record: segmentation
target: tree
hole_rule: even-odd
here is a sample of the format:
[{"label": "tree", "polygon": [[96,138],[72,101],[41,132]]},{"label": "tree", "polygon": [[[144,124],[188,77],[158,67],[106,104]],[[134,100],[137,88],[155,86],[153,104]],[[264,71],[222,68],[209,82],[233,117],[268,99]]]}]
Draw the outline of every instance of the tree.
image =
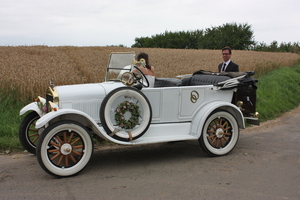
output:
[{"label": "tree", "polygon": [[165,31],[165,32],[161,34],[157,34],[150,37],[147,37],[135,38],[135,44],[132,45],[132,47],[137,47],[142,48],[140,47],[151,48],[168,48],[189,49],[198,49],[199,39],[200,41],[203,36],[203,31],[197,30],[192,32],[190,31],[183,31],[175,32]]},{"label": "tree", "polygon": [[203,43],[203,48],[206,49],[220,49],[226,46],[229,46],[233,49],[240,50],[248,50],[252,47],[251,46],[255,44],[253,33],[251,29],[251,25],[246,24],[242,24],[238,25],[235,23],[229,24],[231,23],[227,23],[219,27],[206,28]]},{"label": "tree", "polygon": [[135,44],[132,45],[132,47],[165,48],[194,49],[220,49],[226,46],[229,46],[234,49],[245,50],[249,50],[256,43],[253,39],[253,32],[251,29],[251,25],[245,24],[227,23],[221,26],[208,28],[204,30],[206,31],[201,30],[191,31],[184,31],[174,32],[166,31],[162,34],[158,34],[148,37],[135,38]]},{"label": "tree", "polygon": [[287,43],[282,42],[279,46],[278,43],[278,42],[274,40],[274,41],[271,42],[270,45],[267,45],[267,44],[263,42],[261,43],[255,44],[252,50],[257,51],[274,52],[284,52],[299,53],[300,51],[300,46],[299,42],[295,42],[292,44],[291,42]]}]

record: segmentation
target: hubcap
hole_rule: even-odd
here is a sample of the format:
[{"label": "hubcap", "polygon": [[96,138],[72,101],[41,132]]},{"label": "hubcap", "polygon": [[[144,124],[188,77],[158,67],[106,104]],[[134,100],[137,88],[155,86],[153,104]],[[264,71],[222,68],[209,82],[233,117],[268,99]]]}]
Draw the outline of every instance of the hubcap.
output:
[{"label": "hubcap", "polygon": [[60,150],[63,155],[67,155],[71,153],[72,149],[72,146],[68,143],[66,143],[62,145]]},{"label": "hubcap", "polygon": [[224,136],[224,132],[222,128],[218,128],[216,131],[216,134],[217,138],[222,138]]}]

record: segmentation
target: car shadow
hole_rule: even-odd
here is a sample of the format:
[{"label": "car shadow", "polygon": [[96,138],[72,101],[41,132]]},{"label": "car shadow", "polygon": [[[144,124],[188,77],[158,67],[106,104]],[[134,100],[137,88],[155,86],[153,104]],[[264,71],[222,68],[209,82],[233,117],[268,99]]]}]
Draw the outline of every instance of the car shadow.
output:
[{"label": "car shadow", "polygon": [[93,157],[91,159],[88,168],[84,170],[99,170],[104,169],[111,168],[115,166],[130,167],[136,167],[140,165],[151,164],[161,164],[161,162],[183,162],[187,160],[192,159],[207,158],[208,156],[200,147],[197,141],[180,141],[176,142],[172,142],[155,144],[149,144],[132,146],[114,145],[107,147],[101,147],[95,148]]}]

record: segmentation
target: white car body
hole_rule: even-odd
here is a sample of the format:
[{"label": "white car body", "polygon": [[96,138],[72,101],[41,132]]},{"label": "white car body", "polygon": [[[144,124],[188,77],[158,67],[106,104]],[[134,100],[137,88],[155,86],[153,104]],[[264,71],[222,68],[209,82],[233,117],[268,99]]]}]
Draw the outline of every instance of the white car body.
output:
[{"label": "white car body", "polygon": [[[143,88],[142,91],[148,98],[152,106],[152,120],[151,125],[146,133],[142,137],[135,140],[126,142],[115,140],[107,135],[100,124],[99,112],[102,101],[109,92],[116,88],[123,87],[123,83],[108,82],[103,83],[75,85],[68,86],[57,86],[56,89],[59,93],[60,105],[59,110],[55,112],[51,112],[44,115],[35,123],[37,129],[47,125],[47,123],[60,117],[60,119],[71,119],[83,123],[81,118],[85,118],[84,122],[86,126],[92,126],[93,131],[101,137],[119,144],[140,144],[193,139],[197,140],[200,136],[204,121],[211,112],[217,108],[227,110],[233,110],[235,116],[239,121],[239,128],[245,128],[242,112],[234,105],[231,102],[233,90],[218,90],[216,86],[200,86],[184,87],[180,88],[176,87],[158,88]],[[193,91],[199,92],[199,99],[193,104],[190,99]]]},{"label": "white car body", "polygon": [[[92,152],[86,153],[88,151],[92,151],[92,143],[88,141],[88,134],[95,134],[105,140],[124,145],[132,145],[165,142],[188,140],[200,140],[204,130],[204,126],[208,126],[207,121],[214,113],[219,112],[226,118],[228,112],[228,114],[233,126],[227,129],[234,129],[230,134],[234,135],[234,143],[223,147],[217,144],[218,148],[210,150],[210,148],[205,141],[205,139],[201,139],[202,145],[208,153],[214,156],[227,154],[233,149],[237,141],[239,132],[238,128],[245,128],[244,117],[240,107],[232,103],[233,96],[237,89],[231,85],[239,84],[239,80],[245,76],[230,79],[221,84],[215,84],[188,86],[177,85],[165,87],[143,88],[140,90],[125,85],[120,81],[110,80],[109,76],[113,69],[115,73],[133,70],[127,68],[116,70],[118,56],[123,56],[122,62],[128,58],[130,59],[120,66],[126,66],[131,65],[135,53],[112,53],[107,73],[106,81],[102,83],[83,84],[59,86],[54,87],[53,84],[48,90],[46,99],[39,97],[39,102],[34,102],[24,107],[20,112],[21,115],[29,111],[35,112],[35,127],[38,133],[43,136],[39,140],[37,146],[37,152],[38,160],[42,168],[47,172],[53,175],[62,176],[69,176],[77,173],[83,169],[87,163]],[[107,96],[112,94],[116,89],[125,93],[138,94],[142,93],[146,98],[145,104],[150,103],[150,112],[140,104],[139,107],[144,113],[149,112],[139,118],[139,122],[149,115],[151,118],[144,128],[140,124],[135,127],[142,127],[143,131],[126,130],[117,126],[114,117],[119,101],[111,102],[112,108],[104,109],[103,101]],[[55,147],[53,151],[58,151],[61,159],[68,157],[70,149],[73,149],[71,142],[61,141],[57,141],[56,128],[53,124],[58,123],[58,127],[62,126],[66,128],[71,121],[75,123],[70,129],[74,128],[78,132],[83,132],[78,135],[85,147],[77,161],[67,171],[65,166],[60,166],[62,161],[55,161],[60,163],[53,163],[49,145],[50,143]],[[104,117],[112,115],[112,126],[119,127],[114,129],[113,134],[119,134],[119,139],[107,132],[111,122],[107,122],[106,131],[102,123],[101,116],[100,111]],[[32,154],[35,147],[28,137],[22,136],[24,130],[20,127],[20,140],[24,147],[30,147]],[[162,81],[172,81],[176,82],[176,78],[166,79],[162,78]],[[81,129],[81,126],[89,132],[85,134]],[[123,98],[123,96],[117,94],[115,99]],[[28,120],[23,123],[23,127],[27,127]],[[59,121],[65,121],[68,123],[60,125]],[[219,134],[219,129],[215,129],[215,135]],[[106,99],[107,103],[110,104],[110,99]],[[224,136],[221,130],[221,135],[218,139]],[[224,90],[229,85],[231,88]],[[219,143],[226,143],[227,139],[222,142]],[[41,140],[48,140],[48,142],[40,141]],[[116,77],[120,78],[120,73]],[[253,117],[251,118],[257,120],[257,118]],[[48,134],[44,133],[46,129]],[[79,123],[80,127],[76,128]]]}]

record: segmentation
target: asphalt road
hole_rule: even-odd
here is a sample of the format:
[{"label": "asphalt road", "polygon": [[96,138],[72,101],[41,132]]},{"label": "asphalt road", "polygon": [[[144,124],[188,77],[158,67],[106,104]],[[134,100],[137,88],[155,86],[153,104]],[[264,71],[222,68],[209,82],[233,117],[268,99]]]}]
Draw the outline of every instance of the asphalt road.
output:
[{"label": "asphalt road", "polygon": [[55,178],[43,171],[37,162],[36,157],[30,154],[0,155],[0,199],[105,199],[173,199],[270,199],[274,200],[291,199],[300,199],[300,130],[298,126],[300,122],[300,107],[275,120],[265,123],[258,127],[250,128],[241,131],[239,142],[236,147],[228,156],[209,158],[200,148],[197,141],[180,142],[151,145],[123,147],[125,146],[101,147],[97,148],[91,161],[81,173],[75,176],[67,178]]}]

